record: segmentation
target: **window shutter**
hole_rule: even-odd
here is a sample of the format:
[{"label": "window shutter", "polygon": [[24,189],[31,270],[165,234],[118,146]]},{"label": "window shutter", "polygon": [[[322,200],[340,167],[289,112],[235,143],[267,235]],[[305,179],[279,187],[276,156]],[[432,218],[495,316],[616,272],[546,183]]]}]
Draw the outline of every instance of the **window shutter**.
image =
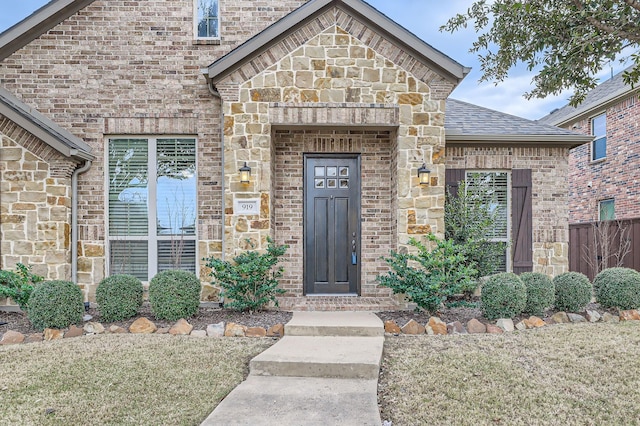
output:
[{"label": "window shutter", "polygon": [[446,189],[453,197],[457,197],[458,192],[459,182],[465,180],[465,169],[445,169],[445,183]]},{"label": "window shutter", "polygon": [[532,238],[532,173],[531,169],[514,169],[512,172],[512,238],[513,272],[517,274],[532,271],[533,267]]}]

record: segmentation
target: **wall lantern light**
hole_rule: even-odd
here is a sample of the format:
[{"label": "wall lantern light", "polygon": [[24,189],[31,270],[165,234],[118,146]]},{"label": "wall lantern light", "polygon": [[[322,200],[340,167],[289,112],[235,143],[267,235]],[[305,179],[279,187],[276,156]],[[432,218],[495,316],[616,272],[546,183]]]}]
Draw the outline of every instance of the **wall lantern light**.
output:
[{"label": "wall lantern light", "polygon": [[244,166],[239,169],[240,173],[240,182],[244,184],[248,184],[250,182],[251,172],[251,168],[246,164],[248,163],[244,162]]},{"label": "wall lantern light", "polygon": [[430,171],[431,170],[427,169],[425,162],[418,170],[418,174],[420,185],[428,185],[430,181]]}]

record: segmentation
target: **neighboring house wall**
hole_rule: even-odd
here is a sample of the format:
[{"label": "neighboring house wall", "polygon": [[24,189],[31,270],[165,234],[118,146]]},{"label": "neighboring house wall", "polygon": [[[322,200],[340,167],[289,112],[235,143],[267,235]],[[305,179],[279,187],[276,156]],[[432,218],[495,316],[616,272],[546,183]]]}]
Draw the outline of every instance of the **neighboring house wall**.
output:
[{"label": "neighboring house wall", "polygon": [[591,134],[591,118],[606,112],[607,138],[606,159],[591,162],[591,144],[585,144],[570,151],[570,172],[569,176],[570,186],[569,202],[570,212],[570,223],[579,223],[599,220],[599,201],[613,199],[615,206],[615,219],[628,219],[640,217],[640,97],[636,94],[622,101],[599,111],[594,111],[591,115],[565,125],[562,127],[586,135]]}]

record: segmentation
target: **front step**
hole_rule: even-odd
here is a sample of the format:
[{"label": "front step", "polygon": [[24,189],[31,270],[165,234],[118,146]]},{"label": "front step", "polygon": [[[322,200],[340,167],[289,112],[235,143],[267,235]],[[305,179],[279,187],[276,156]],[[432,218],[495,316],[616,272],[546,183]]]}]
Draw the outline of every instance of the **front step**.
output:
[{"label": "front step", "polygon": [[269,376],[332,378],[359,379],[377,379],[381,360],[384,337],[305,336],[291,336],[286,335],[279,342],[254,358],[250,362],[250,375]]},{"label": "front step", "polygon": [[384,336],[384,327],[382,322],[373,312],[294,312],[292,319],[285,326],[285,336],[354,336],[363,337]]}]

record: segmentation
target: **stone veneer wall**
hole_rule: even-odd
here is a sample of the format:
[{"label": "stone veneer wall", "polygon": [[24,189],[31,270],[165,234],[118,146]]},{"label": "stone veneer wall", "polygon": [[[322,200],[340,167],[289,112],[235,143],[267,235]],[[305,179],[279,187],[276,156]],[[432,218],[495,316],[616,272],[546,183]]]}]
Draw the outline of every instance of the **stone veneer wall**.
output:
[{"label": "stone veneer wall", "polygon": [[510,147],[471,147],[449,146],[446,149],[446,167],[469,170],[494,170],[531,169],[532,173],[533,245],[533,271],[555,276],[568,271],[568,243],[569,239],[567,201],[568,203],[568,148]]}]

